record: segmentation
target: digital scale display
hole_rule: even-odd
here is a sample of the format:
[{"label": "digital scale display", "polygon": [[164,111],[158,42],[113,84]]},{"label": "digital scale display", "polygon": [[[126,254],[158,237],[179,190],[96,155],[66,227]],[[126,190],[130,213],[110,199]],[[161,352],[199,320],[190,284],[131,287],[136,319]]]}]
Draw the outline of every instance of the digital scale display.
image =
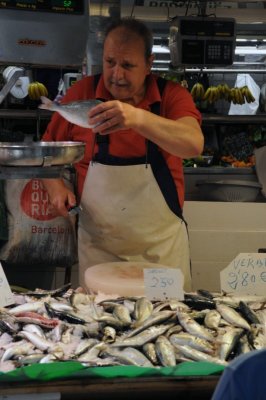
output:
[{"label": "digital scale display", "polygon": [[23,1],[10,0],[0,1],[0,9],[12,9],[24,11],[36,11],[57,13],[72,14],[84,14],[84,2],[79,0],[21,0]]}]

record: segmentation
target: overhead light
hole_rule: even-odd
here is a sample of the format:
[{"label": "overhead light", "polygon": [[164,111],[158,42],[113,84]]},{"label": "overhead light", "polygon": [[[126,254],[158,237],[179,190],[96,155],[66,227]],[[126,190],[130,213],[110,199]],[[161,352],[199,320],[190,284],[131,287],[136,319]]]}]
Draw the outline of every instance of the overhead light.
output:
[{"label": "overhead light", "polygon": [[169,48],[157,45],[154,45],[152,49],[153,54],[154,53],[158,53],[165,54],[170,53]]},{"label": "overhead light", "polygon": [[[239,55],[252,54],[257,55],[266,54],[266,49],[262,49],[258,48],[255,46],[236,46],[235,50],[235,54]],[[152,52],[156,54],[169,54],[170,52],[168,48],[160,46],[156,45],[158,46],[153,46]],[[266,40],[263,40],[263,42],[266,42]]]},{"label": "overhead light", "polygon": [[244,46],[238,47],[238,45],[235,49],[235,54],[240,55],[245,55],[249,54],[258,55],[262,55],[260,54],[266,55],[266,49],[258,49],[258,48],[254,46],[255,47],[249,46]]}]

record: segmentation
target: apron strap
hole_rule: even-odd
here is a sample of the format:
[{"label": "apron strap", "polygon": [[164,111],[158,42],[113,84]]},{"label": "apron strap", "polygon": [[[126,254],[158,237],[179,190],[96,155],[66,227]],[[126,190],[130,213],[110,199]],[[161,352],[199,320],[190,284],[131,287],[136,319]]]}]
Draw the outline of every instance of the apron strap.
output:
[{"label": "apron strap", "polygon": [[[183,216],[176,187],[175,182],[169,169],[165,159],[162,153],[156,144],[150,141],[147,141],[148,148],[147,157],[151,165],[152,170],[155,178],[166,201],[169,207],[172,211],[176,215],[183,220]],[[166,80],[158,76],[157,82],[158,88],[162,98],[163,93],[167,80]],[[160,110],[161,102],[156,102],[151,105],[151,112],[157,115],[160,115]]]},{"label": "apron strap", "polygon": [[[96,94],[96,90],[100,79],[102,74],[100,73],[95,75],[94,76],[94,82],[93,80],[94,91]],[[105,99],[98,97],[96,99],[101,101],[105,101]]]},{"label": "apron strap", "polygon": [[[95,140],[98,145],[98,153],[94,155],[92,162],[94,161],[109,165],[130,165],[147,164],[147,162],[150,164],[155,178],[165,199],[166,202],[173,213],[183,220],[182,210],[180,206],[178,195],[175,183],[164,157],[158,146],[154,143],[148,140],[146,142],[146,155],[141,157],[127,158],[114,156],[109,154],[109,135],[101,135],[97,134]],[[162,95],[167,81],[159,76],[157,82],[161,97]],[[160,102],[156,102],[151,105],[151,112],[157,115],[160,115]]]}]

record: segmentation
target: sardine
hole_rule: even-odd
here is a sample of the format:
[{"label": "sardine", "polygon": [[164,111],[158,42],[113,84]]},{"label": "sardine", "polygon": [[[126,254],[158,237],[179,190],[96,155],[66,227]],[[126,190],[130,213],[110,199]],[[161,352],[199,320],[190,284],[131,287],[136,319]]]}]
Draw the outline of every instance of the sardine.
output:
[{"label": "sardine", "polygon": [[123,325],[125,327],[130,325],[132,321],[131,318],[128,308],[121,304],[116,304],[113,310],[113,314]]},{"label": "sardine", "polygon": [[67,322],[74,324],[85,324],[86,322],[84,319],[77,317],[74,315],[64,311],[59,311],[52,308],[49,304],[45,302],[44,304],[47,312],[50,317],[54,317]]},{"label": "sardine", "polygon": [[55,297],[59,296],[63,296],[68,290],[71,286],[71,283],[69,283],[59,288],[52,290],[37,289],[34,291],[28,291],[24,294],[27,296],[32,296],[37,298],[41,298],[47,296]]},{"label": "sardine", "polygon": [[45,339],[46,338],[44,332],[40,326],[35,324],[27,324],[23,326],[23,331],[31,332],[36,334]]},{"label": "sardine", "polygon": [[150,342],[154,340],[159,336],[164,334],[173,324],[169,324],[155,326],[152,326],[144,331],[140,332],[139,334],[132,337],[128,337],[124,339],[120,340],[117,339],[117,340],[109,346],[113,347],[132,347],[130,346],[136,347],[140,347],[144,345],[145,343]]},{"label": "sardine", "polygon": [[221,319],[221,314],[216,310],[211,310],[207,312],[204,319],[204,323],[207,328],[214,329],[218,329]]},{"label": "sardine", "polygon": [[78,357],[77,360],[81,362],[90,362],[94,360],[99,357],[100,352],[104,350],[106,347],[106,346],[103,342],[99,342],[88,348],[88,350]]},{"label": "sardine", "polygon": [[149,342],[145,344],[144,345],[142,348],[143,352],[148,359],[150,360],[153,365],[158,365],[159,363],[159,361],[156,352],[155,348],[155,344],[151,342]]},{"label": "sardine", "polygon": [[219,358],[223,360],[227,360],[229,356],[237,344],[243,332],[243,329],[237,328],[229,328],[226,332],[225,334],[221,335],[221,343],[222,341],[219,351]]},{"label": "sardine", "polygon": [[33,344],[31,343],[27,343],[26,341],[22,340],[16,344],[14,344],[6,349],[1,359],[1,362],[8,360],[17,356],[31,354],[29,353],[33,352]]},{"label": "sardine", "polygon": [[6,332],[12,334],[13,334],[19,331],[20,327],[20,326],[17,320],[13,315],[9,315],[8,313],[1,313],[0,316],[0,331],[2,332]]},{"label": "sardine", "polygon": [[107,343],[111,343],[115,341],[116,335],[116,331],[113,327],[109,326],[105,326],[103,329],[103,339],[102,337],[103,342]]},{"label": "sardine", "polygon": [[88,338],[81,341],[80,342],[76,348],[74,352],[74,356],[77,357],[81,356],[82,354],[86,352],[94,346],[100,342],[96,339],[92,338]]},{"label": "sardine", "polygon": [[179,345],[176,344],[176,348],[186,357],[196,361],[205,361],[219,364],[227,366],[225,365],[229,364],[224,360],[222,360],[216,357],[214,357],[210,355],[200,351],[192,348],[186,345],[183,346]]},{"label": "sardine", "polygon": [[186,345],[197,350],[199,350],[205,353],[212,354],[214,353],[214,348],[212,344],[206,340],[185,332],[177,334],[172,334],[169,339],[172,345],[178,344],[179,345]]},{"label": "sardine", "polygon": [[162,366],[167,366],[171,367],[176,365],[176,361],[175,352],[173,346],[170,342],[165,336],[161,335],[156,339],[155,344],[155,350],[158,357]]},{"label": "sardine", "polygon": [[133,347],[126,347],[125,349],[121,350],[116,349],[108,347],[106,347],[105,351],[104,349],[104,354],[113,357],[123,365],[134,365],[144,367],[153,367],[153,365],[143,353]]},{"label": "sardine", "polygon": [[191,308],[198,311],[206,309],[215,309],[215,302],[211,299],[197,295],[186,293],[184,297],[185,297],[183,302]]},{"label": "sardine", "polygon": [[146,320],[150,317],[153,311],[153,305],[150,300],[145,297],[141,297],[135,302],[134,313],[134,317],[136,320],[133,325],[135,328],[139,326]]},{"label": "sardine", "polygon": [[38,335],[34,333],[25,331],[21,331],[18,335],[24,338],[34,345],[34,346],[40,350],[45,351],[54,346],[54,343],[42,338]]},{"label": "sardine", "polygon": [[29,302],[13,307],[8,310],[9,313],[13,315],[17,315],[18,313],[25,312],[36,312],[40,311],[44,309],[44,305],[42,301],[38,301],[34,302]]},{"label": "sardine", "polygon": [[178,312],[177,315],[179,322],[187,332],[191,333],[191,334],[207,340],[213,343],[215,339],[211,332],[208,331],[205,327],[201,325],[191,318],[188,314],[180,312]]},{"label": "sardine", "polygon": [[225,320],[229,322],[234,326],[246,329],[246,330],[250,330],[251,328],[249,324],[236,310],[229,306],[225,304],[217,304],[217,310]]},{"label": "sardine", "polygon": [[255,313],[244,301],[240,301],[239,304],[239,309],[241,313],[250,324],[258,324],[260,323],[259,319]]},{"label": "sardine", "polygon": [[43,96],[41,96],[42,105],[41,103],[38,108],[52,111],[56,111],[64,118],[71,123],[86,128],[92,128],[93,126],[89,124],[88,119],[88,113],[92,108],[101,103],[101,101],[96,99],[74,101],[67,104],[57,104],[49,99]]},{"label": "sardine", "polygon": [[146,319],[144,321],[140,326],[135,329],[134,329],[126,334],[126,337],[132,337],[136,335],[142,331],[154,325],[159,325],[157,324],[163,323],[169,320],[175,315],[175,311],[161,311],[151,315]]}]

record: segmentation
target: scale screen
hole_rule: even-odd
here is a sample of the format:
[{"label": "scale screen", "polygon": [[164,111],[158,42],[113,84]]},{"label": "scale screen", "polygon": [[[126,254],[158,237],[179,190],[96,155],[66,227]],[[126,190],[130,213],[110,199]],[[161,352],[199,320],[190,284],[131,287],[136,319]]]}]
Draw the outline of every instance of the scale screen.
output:
[{"label": "scale screen", "polygon": [[170,34],[169,45],[171,60],[173,66],[185,65],[198,66],[227,66],[233,63],[236,35],[235,20],[231,18],[201,17],[179,17],[174,20],[170,30]]},{"label": "scale screen", "polygon": [[9,0],[4,1],[0,1],[0,9],[13,9],[27,11],[41,11],[57,13],[76,14],[82,14],[84,11],[84,6],[82,1],[78,0],[25,0],[21,1]]},{"label": "scale screen", "polygon": [[85,57],[86,45],[89,33],[89,13],[87,0],[33,0],[13,1],[15,0],[4,1],[0,0],[0,64],[13,65],[47,66],[65,68],[80,68]]}]

